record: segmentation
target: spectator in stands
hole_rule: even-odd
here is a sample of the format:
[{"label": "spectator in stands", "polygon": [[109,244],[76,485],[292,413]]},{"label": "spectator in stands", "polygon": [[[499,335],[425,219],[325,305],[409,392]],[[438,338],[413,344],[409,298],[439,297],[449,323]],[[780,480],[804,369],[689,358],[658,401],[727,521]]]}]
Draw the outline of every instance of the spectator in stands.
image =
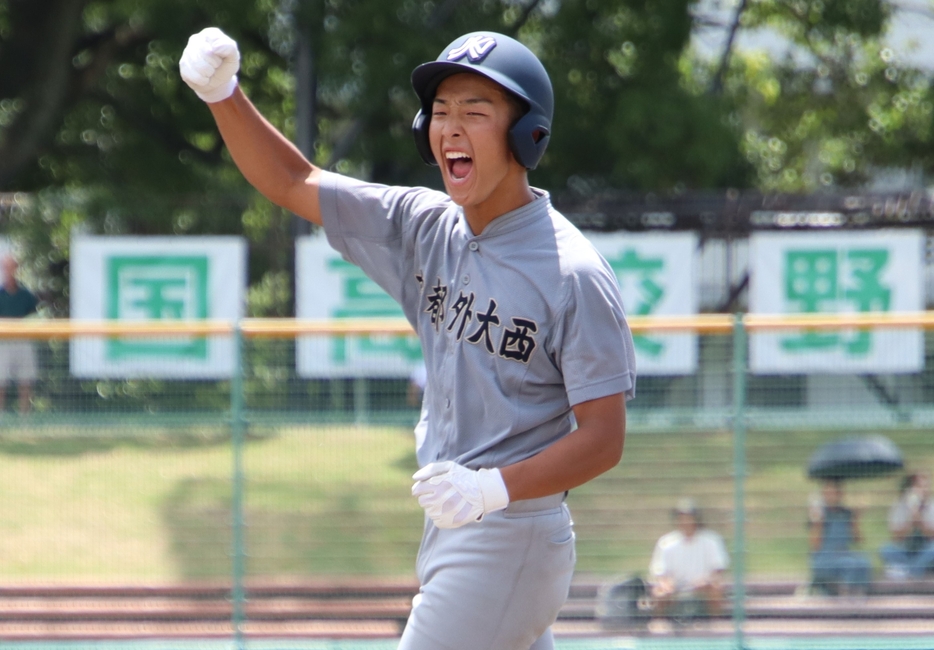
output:
[{"label": "spectator in stands", "polygon": [[843,505],[843,482],[837,478],[823,481],[821,492],[821,500],[810,505],[808,521],[812,585],[823,592],[833,595],[865,595],[868,591],[871,575],[871,565],[868,555],[852,549],[862,541],[857,512]]},{"label": "spectator in stands", "polygon": [[722,576],[729,565],[729,559],[722,537],[704,526],[700,510],[692,499],[679,499],[672,513],[676,524],[676,530],[663,535],[655,545],[649,568],[649,581],[654,613],[660,616],[682,617],[685,613],[715,616],[722,612],[723,602]]},{"label": "spectator in stands", "polygon": [[[34,348],[32,342],[27,340],[9,340],[0,340],[0,412],[4,411],[6,404],[6,387],[12,380],[17,382],[19,413],[24,414],[30,410],[33,383],[37,376],[37,367]],[[0,263],[2,274],[2,286],[0,286],[0,318],[24,318],[36,312],[38,301],[30,291],[18,283],[17,276],[18,264],[14,257],[7,254]]]},{"label": "spectator in stands", "polygon": [[888,526],[893,541],[880,549],[880,555],[885,565],[886,577],[894,579],[903,579],[909,577],[920,578],[934,568],[934,500],[930,499],[930,476],[926,473],[913,473],[905,476],[901,484],[899,498],[890,508]]}]

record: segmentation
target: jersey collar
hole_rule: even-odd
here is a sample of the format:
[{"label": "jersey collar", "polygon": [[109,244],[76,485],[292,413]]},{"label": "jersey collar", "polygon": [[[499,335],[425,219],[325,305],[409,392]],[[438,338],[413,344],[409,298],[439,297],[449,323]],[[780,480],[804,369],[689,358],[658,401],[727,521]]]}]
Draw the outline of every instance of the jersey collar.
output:
[{"label": "jersey collar", "polygon": [[[509,233],[543,217],[549,213],[551,206],[549,192],[536,188],[531,188],[536,199],[514,210],[497,217],[486,226],[481,234],[469,237],[475,239],[484,239]],[[470,231],[462,210],[459,210],[459,219],[466,228]]]}]

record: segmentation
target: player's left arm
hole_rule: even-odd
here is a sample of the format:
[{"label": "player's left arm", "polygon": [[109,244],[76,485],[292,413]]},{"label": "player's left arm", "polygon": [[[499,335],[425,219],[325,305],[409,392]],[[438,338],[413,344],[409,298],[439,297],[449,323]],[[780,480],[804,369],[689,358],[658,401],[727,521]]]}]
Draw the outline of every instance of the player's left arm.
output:
[{"label": "player's left arm", "polygon": [[[560,369],[577,425],[576,429],[533,456],[512,465],[500,468],[511,501],[543,497],[578,487],[617,465],[622,457],[626,427],[626,399],[634,396],[635,358],[615,275],[608,265],[599,261],[599,257],[582,255],[575,262],[574,272],[561,320],[556,323],[556,334],[553,341],[554,357]],[[621,392],[602,395],[611,389]]]},{"label": "player's left arm", "polygon": [[485,514],[505,508],[511,501],[548,496],[568,490],[584,483],[615,466],[621,458],[625,432],[625,414],[624,397],[622,393],[583,402],[573,408],[579,426],[576,430],[532,457],[503,468],[472,470],[451,461],[430,463],[415,473],[412,493],[439,528],[455,528],[481,519]]},{"label": "player's left arm", "polygon": [[626,413],[624,395],[620,393],[580,403],[572,408],[578,424],[577,429],[534,456],[500,469],[505,484],[511,501],[543,497],[575,488],[589,481],[617,465],[622,457],[625,437]]}]

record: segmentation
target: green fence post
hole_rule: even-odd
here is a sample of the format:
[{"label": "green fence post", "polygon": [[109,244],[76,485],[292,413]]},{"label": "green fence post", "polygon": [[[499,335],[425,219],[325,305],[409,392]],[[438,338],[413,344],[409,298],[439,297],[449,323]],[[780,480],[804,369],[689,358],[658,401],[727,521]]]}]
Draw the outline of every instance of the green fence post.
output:
[{"label": "green fence post", "polygon": [[234,350],[234,366],[231,384],[231,430],[232,452],[232,563],[232,623],[235,645],[238,650],[245,648],[242,630],[245,604],[244,580],[245,560],[243,498],[244,489],[243,450],[245,435],[243,380],[243,339],[239,321],[233,328]]},{"label": "green fence post", "polygon": [[733,339],[733,431],[734,513],[733,605],[732,612],[736,649],[740,650],[744,649],[745,591],[745,513],[744,498],[746,467],[745,442],[746,432],[745,413],[744,413],[747,395],[747,333],[744,326],[742,313],[734,316]]},{"label": "green fence post", "polygon": [[356,426],[363,426],[369,423],[369,389],[368,382],[366,377],[357,377],[353,380],[354,402],[354,418]]}]

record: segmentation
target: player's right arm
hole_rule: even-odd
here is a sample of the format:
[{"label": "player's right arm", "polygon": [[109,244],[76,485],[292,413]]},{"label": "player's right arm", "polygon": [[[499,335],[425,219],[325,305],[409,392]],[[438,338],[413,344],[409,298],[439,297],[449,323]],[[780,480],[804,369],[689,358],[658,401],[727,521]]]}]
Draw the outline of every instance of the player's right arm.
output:
[{"label": "player's right arm", "polygon": [[321,171],[309,162],[294,145],[263,117],[238,87],[228,100],[208,104],[226,145],[239,169],[250,183],[272,202],[318,225],[322,225],[318,194],[318,178]]},{"label": "player's right arm", "polygon": [[320,170],[309,162],[294,145],[264,118],[238,87],[236,75],[239,68],[239,53],[235,42],[216,28],[208,28],[190,38],[179,64],[182,78],[208,105],[234,161],[247,180],[269,200],[318,225],[322,224],[318,196],[318,182]]}]

